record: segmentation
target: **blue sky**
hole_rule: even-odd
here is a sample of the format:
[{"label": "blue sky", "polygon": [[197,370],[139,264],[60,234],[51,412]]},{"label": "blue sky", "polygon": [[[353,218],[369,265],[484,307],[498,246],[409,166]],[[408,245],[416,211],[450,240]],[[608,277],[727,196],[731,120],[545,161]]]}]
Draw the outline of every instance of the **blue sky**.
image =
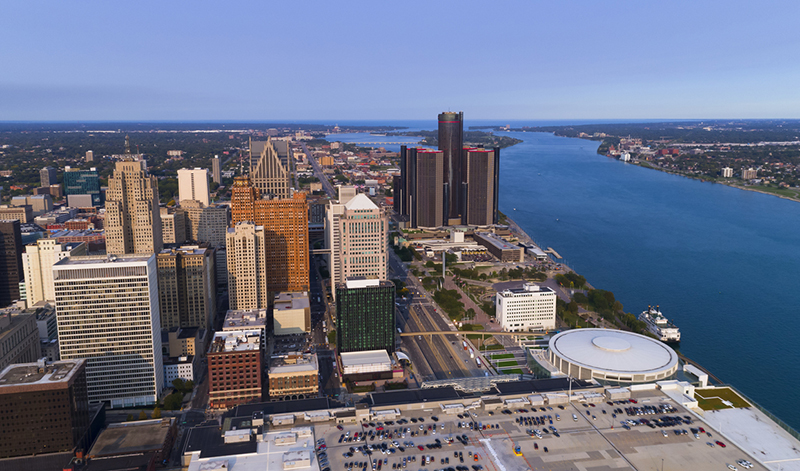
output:
[{"label": "blue sky", "polygon": [[101,1],[8,1],[0,3],[0,120],[271,120],[426,119],[443,109],[463,110],[470,119],[800,118],[800,35],[795,24],[800,16],[800,2],[603,1],[552,1],[428,2]]}]

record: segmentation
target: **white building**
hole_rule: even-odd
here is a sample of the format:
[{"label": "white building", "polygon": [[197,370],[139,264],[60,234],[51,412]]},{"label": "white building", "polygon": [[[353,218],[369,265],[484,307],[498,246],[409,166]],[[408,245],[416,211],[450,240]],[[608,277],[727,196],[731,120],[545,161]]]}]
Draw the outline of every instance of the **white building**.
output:
[{"label": "white building", "polygon": [[722,177],[725,178],[732,178],[733,176],[733,169],[729,167],[724,167],[722,170]]},{"label": "white building", "polygon": [[62,360],[87,359],[87,381],[89,402],[107,402],[112,408],[154,404],[164,387],[156,258],[154,254],[140,255],[71,257],[54,264],[53,271],[60,354]]},{"label": "white building", "polygon": [[53,284],[53,265],[59,261],[70,256],[87,255],[87,243],[74,243],[66,244],[58,243],[56,239],[42,238],[25,247],[25,251],[22,255],[23,267],[26,289],[26,298],[27,306],[31,307],[41,301],[55,301],[55,296]]},{"label": "white building", "polygon": [[210,202],[209,182],[208,169],[194,168],[196,169],[178,169],[178,179],[179,201],[190,200],[200,201],[205,206],[209,206]]},{"label": "white building", "polygon": [[339,203],[332,203],[328,206],[326,214],[325,235],[326,247],[331,250],[329,263],[332,285],[343,282],[349,277],[363,277],[371,279],[386,279],[388,259],[387,251],[388,233],[388,218],[385,212],[364,194],[353,194],[353,187],[339,187]]},{"label": "white building", "polygon": [[269,300],[268,296],[265,235],[264,227],[247,222],[240,222],[234,227],[228,229],[226,240],[228,278],[229,302],[231,310],[248,310],[266,308]]},{"label": "white building", "polygon": [[556,305],[557,294],[551,288],[530,283],[525,283],[522,289],[507,289],[496,294],[496,307],[497,319],[504,331],[525,331],[555,329]]},{"label": "white building", "polygon": [[175,379],[181,378],[185,381],[194,381],[194,374],[196,370],[194,365],[196,357],[192,355],[184,356],[172,358],[164,360],[164,374],[165,386],[169,387]]}]

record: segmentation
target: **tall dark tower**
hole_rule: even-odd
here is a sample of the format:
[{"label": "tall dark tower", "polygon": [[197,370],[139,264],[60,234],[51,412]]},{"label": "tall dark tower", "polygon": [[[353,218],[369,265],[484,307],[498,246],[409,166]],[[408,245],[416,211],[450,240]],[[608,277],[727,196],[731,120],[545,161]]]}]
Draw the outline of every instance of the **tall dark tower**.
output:
[{"label": "tall dark tower", "polygon": [[462,207],[463,129],[463,112],[445,112],[438,115],[438,149],[444,153],[444,190],[445,220],[447,224],[460,223],[455,221],[461,217]]}]

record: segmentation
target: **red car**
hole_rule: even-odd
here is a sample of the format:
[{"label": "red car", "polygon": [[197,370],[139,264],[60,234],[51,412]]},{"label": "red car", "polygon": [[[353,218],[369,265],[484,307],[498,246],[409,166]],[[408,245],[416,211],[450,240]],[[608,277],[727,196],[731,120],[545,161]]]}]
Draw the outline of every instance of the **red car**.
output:
[{"label": "red car", "polygon": [[719,441],[714,442],[719,446],[723,448],[727,447],[726,446],[723,442]]},{"label": "red car", "polygon": [[422,445],[418,445],[418,447],[420,451],[424,451],[424,447]]},{"label": "red car", "polygon": [[385,429],[381,426],[380,426],[376,428],[377,431],[381,431]]},{"label": "red car", "polygon": [[340,431],[344,430],[342,429],[344,428],[340,425],[337,425],[337,429]]},{"label": "red car", "polygon": [[629,399],[630,404],[631,403],[636,404],[639,402],[635,399]]},{"label": "red car", "polygon": [[365,423],[362,423],[362,426],[365,428],[369,428],[369,425]]}]

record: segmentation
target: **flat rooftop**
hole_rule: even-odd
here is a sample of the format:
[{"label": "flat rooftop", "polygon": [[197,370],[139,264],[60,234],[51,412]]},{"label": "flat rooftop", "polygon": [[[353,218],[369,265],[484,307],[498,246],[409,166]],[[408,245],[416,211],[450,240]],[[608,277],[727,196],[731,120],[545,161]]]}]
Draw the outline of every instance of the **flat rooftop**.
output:
[{"label": "flat rooftop", "polygon": [[280,374],[284,374],[310,372],[316,372],[318,369],[317,354],[303,354],[301,355],[288,355],[273,357],[270,364],[269,374],[275,375]]},{"label": "flat rooftop", "polygon": [[343,407],[341,403],[337,402],[325,397],[315,398],[287,401],[273,402],[267,402],[239,405],[234,408],[232,414],[233,417],[252,417],[252,413],[261,412],[265,415],[296,413],[332,409]]},{"label": "flat rooftop", "polygon": [[310,304],[309,298],[307,292],[282,292],[275,295],[274,302],[274,311],[285,310],[297,310],[309,308]]},{"label": "flat rooftop", "polygon": [[340,354],[343,366],[349,366],[351,367],[363,365],[369,365],[377,363],[391,363],[391,360],[386,350],[371,350],[373,351],[351,352],[345,352]]},{"label": "flat rooftop", "polygon": [[397,405],[415,403],[431,402],[463,399],[453,387],[442,387],[440,388],[390,391],[381,393],[373,393],[369,395],[372,405],[379,406]]},{"label": "flat rooftop", "polygon": [[109,425],[97,438],[89,453],[89,457],[113,456],[162,450],[169,430],[175,418],[165,418],[134,422],[114,424]]},{"label": "flat rooftop", "polygon": [[46,364],[42,369],[40,363],[13,364],[8,366],[0,372],[0,393],[3,393],[3,389],[11,386],[30,385],[34,385],[61,384],[64,388],[84,364],[85,360],[80,359],[78,360],[64,360]]},{"label": "flat rooftop", "polygon": [[78,256],[65,258],[55,264],[53,268],[63,268],[73,266],[80,266],[90,264],[98,265],[99,264],[124,264],[128,263],[145,264],[155,255],[149,254],[141,255],[131,254],[115,255],[98,255]]},{"label": "flat rooftop", "polygon": [[216,333],[209,346],[209,353],[214,353],[259,350],[262,330],[246,330],[244,331],[225,331]]},{"label": "flat rooftop", "polygon": [[265,328],[268,310],[265,308],[264,309],[246,310],[228,310],[223,324],[223,331],[244,330],[261,329]]},{"label": "flat rooftop", "polygon": [[[500,395],[517,395],[531,393],[564,392],[570,390],[569,378],[564,377],[560,378],[553,378],[511,382],[501,383],[496,383],[495,387]],[[591,382],[572,378],[572,390],[575,391],[585,389],[593,389],[598,387]]]},{"label": "flat rooftop", "polygon": [[510,243],[501,238],[495,234],[486,232],[476,232],[473,237],[477,236],[485,240],[485,241],[502,250],[522,250],[522,248],[516,245]]}]

